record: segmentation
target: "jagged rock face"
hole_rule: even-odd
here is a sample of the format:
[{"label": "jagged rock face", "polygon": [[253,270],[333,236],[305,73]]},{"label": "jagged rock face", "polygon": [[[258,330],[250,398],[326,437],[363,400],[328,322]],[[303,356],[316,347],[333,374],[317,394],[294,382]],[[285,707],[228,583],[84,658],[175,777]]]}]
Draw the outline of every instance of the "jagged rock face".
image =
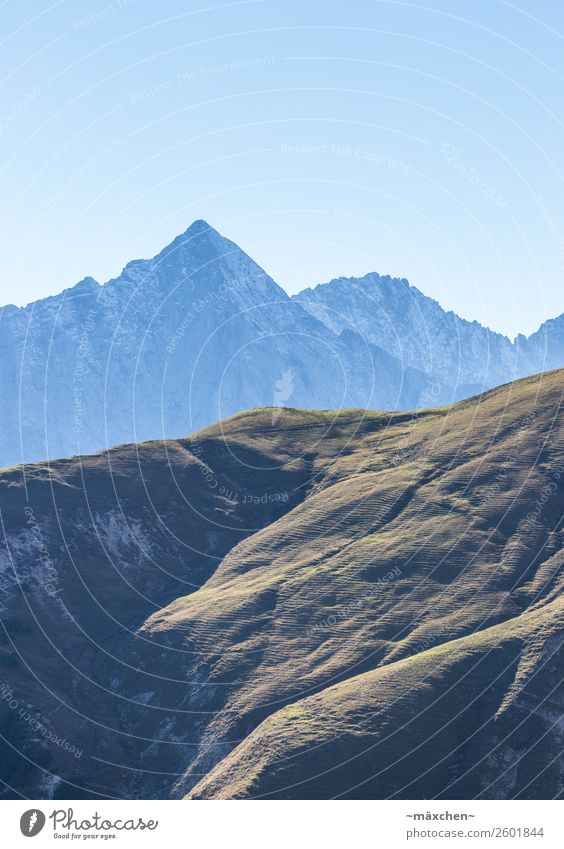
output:
[{"label": "jagged rock face", "polygon": [[344,328],[353,328],[369,341],[377,344],[396,358],[433,376],[443,387],[455,385],[457,397],[463,397],[525,375],[560,367],[564,361],[564,315],[543,324],[537,332],[527,339],[520,335],[513,343],[506,337],[478,324],[462,319],[454,313],[443,310],[440,305],[403,279],[396,279],[372,273],[362,278],[339,278],[300,293],[293,298],[336,333],[340,333]]},{"label": "jagged rock face", "polygon": [[3,437],[0,452],[0,465],[75,455],[134,440],[177,437],[246,408],[275,404],[329,408],[359,406],[402,407],[414,405],[429,378],[414,369],[403,369],[400,363],[352,333],[343,342],[289,297],[246,254],[203,222],[197,222],[152,260],[130,262],[119,277],[102,286],[89,278],[58,296],[45,299],[23,309],[5,308],[0,318],[2,363],[0,383],[5,402],[0,413]]},{"label": "jagged rock face", "polygon": [[0,648],[0,774],[6,796],[73,798],[83,796],[233,798],[251,797],[452,798],[551,798],[564,792],[560,718],[564,700],[561,679],[562,658],[564,373],[560,371],[520,381],[450,407],[413,414],[327,413],[274,408],[247,412],[181,440],[125,446],[100,455],[4,471],[0,478],[4,547],[0,564],[3,639]]},{"label": "jagged rock face", "polygon": [[491,385],[563,362],[562,330],[558,319],[518,346],[529,353],[521,357],[509,340],[446,312],[405,282],[371,275],[361,281],[337,281],[291,299],[244,251],[199,220],[153,259],[130,262],[119,277],[101,286],[89,277],[65,292],[22,308],[6,307],[0,312],[0,390],[2,394],[0,466],[87,453],[118,444],[152,438],[176,438],[242,410],[268,405],[332,409],[358,407],[390,410],[428,407],[465,397]]}]

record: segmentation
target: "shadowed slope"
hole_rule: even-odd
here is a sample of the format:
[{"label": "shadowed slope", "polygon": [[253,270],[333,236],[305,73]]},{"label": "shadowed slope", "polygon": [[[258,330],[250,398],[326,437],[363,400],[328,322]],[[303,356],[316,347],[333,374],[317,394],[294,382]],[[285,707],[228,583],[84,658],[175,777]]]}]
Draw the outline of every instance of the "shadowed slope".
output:
[{"label": "shadowed slope", "polygon": [[[279,520],[235,546],[203,589],[151,617],[144,631],[205,659],[209,683],[222,685],[197,758],[185,778],[186,787],[219,748],[241,738],[266,715],[332,683],[516,617],[553,591],[562,565],[560,477],[562,473],[561,374],[557,373],[520,382],[454,407],[408,416],[341,415],[333,427],[341,442],[330,463],[318,456],[311,466],[320,475],[307,499]],[[252,421],[232,419],[224,433],[231,444],[243,444],[247,434],[261,439],[260,413]],[[315,443],[315,424],[291,423],[296,454]]]},{"label": "shadowed slope", "polygon": [[[0,501],[5,547],[1,562],[3,639],[0,649],[0,683],[46,725],[61,732],[84,753],[78,759],[40,739],[3,698],[0,702],[3,795],[68,798],[80,796],[170,797],[295,796],[553,796],[561,793],[559,718],[562,705],[557,662],[561,635],[563,376],[561,371],[522,380],[451,407],[398,414],[261,409],[248,411],[182,440],[119,447],[104,454],[1,472]],[[40,546],[44,545],[56,573],[51,575]],[[45,588],[49,579],[56,581],[54,594]]]}]

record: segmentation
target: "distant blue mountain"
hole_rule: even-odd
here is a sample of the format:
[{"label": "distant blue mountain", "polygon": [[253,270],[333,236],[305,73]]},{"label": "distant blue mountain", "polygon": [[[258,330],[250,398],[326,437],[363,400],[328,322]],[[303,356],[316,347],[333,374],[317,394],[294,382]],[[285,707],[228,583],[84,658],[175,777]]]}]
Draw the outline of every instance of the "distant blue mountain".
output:
[{"label": "distant blue mountain", "polygon": [[360,280],[342,278],[290,298],[249,256],[203,221],[198,221],[152,259],[131,261],[118,277],[102,285],[89,277],[59,294],[21,308],[6,306],[0,312],[0,389],[2,393],[0,466],[87,453],[124,442],[181,436],[246,408],[272,405],[274,427],[280,407],[405,409],[449,402],[519,376],[564,364],[564,317],[546,323],[533,337],[513,342],[475,323],[467,322],[446,311],[406,282],[372,274]]},{"label": "distant blue mountain", "polygon": [[419,369],[432,376],[437,387],[451,387],[454,394],[461,397],[526,375],[561,367],[564,363],[564,315],[543,324],[539,330],[528,338],[521,335],[514,341],[479,324],[462,319],[453,312],[447,312],[434,300],[426,296],[406,280],[371,273],[361,278],[339,278],[303,291],[293,298],[337,335],[347,328],[361,334],[368,341],[379,345],[390,354],[408,365]]}]

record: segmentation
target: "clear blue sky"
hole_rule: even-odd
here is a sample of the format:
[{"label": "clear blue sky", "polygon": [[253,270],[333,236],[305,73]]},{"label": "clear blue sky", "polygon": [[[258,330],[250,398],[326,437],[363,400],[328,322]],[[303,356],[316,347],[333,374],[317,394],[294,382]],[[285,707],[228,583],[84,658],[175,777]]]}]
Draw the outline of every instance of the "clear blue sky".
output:
[{"label": "clear blue sky", "polygon": [[429,0],[425,2],[278,0],[220,4],[174,0],[60,0],[5,0],[0,3],[0,44],[1,302],[20,304],[62,290],[88,274],[104,282],[132,258],[151,256],[197,218],[203,218],[248,251],[289,292],[342,275],[361,275],[372,270],[404,277],[449,308],[508,334],[533,331],[542,320],[564,312],[564,7],[560,0],[521,0],[520,5],[500,0]]}]

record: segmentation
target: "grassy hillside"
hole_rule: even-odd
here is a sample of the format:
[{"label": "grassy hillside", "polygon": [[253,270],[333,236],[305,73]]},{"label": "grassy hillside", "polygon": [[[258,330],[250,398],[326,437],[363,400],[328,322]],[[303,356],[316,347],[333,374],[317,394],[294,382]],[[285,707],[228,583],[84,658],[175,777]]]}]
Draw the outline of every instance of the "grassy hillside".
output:
[{"label": "grassy hillside", "polygon": [[561,683],[564,608],[560,599],[509,621],[353,677],[276,711],[197,785],[189,798],[239,798],[243,797],[322,798],[553,798],[562,786],[561,718],[564,705]]},{"label": "grassy hillside", "polygon": [[[5,703],[0,703],[6,737],[4,782],[31,795],[77,796],[77,792],[110,796],[431,798],[551,797],[563,793],[560,720],[564,698],[561,682],[564,438],[562,419],[564,371],[527,378],[450,407],[397,414],[348,411],[251,410],[180,441],[125,446],[102,455],[0,472],[0,498],[6,546],[2,577],[6,631],[0,655],[0,679],[82,746],[83,756],[73,759],[42,742],[40,746]],[[44,568],[23,512],[31,507],[57,572],[57,596],[46,594]]]}]

